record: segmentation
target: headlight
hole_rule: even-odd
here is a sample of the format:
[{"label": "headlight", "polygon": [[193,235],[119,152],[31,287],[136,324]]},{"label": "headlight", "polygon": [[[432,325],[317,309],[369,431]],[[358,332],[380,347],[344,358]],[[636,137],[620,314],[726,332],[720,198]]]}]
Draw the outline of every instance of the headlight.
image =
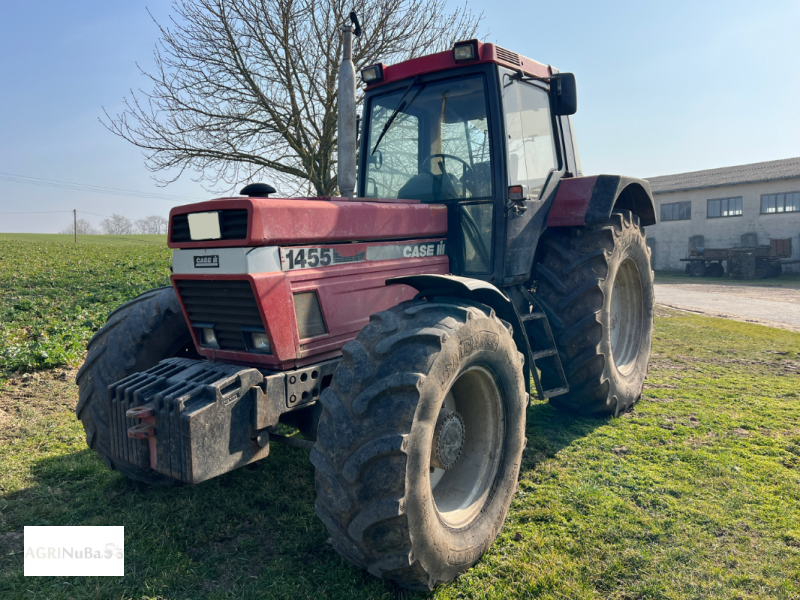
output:
[{"label": "headlight", "polygon": [[246,326],[242,328],[242,333],[248,352],[267,354],[271,354],[271,348],[268,337],[263,328]]},{"label": "headlight", "polygon": [[266,333],[260,332],[251,332],[251,345],[252,349],[257,351],[264,352],[270,352],[271,348],[270,347],[269,341]]},{"label": "headlight", "polygon": [[219,348],[219,345],[213,326],[203,326],[199,327],[200,335],[200,342],[201,346],[203,346],[215,348]]}]

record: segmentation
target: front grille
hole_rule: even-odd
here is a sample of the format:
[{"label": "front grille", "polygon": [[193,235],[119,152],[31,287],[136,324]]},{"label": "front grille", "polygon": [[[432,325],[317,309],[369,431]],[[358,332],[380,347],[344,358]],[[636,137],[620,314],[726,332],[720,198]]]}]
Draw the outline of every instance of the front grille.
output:
[{"label": "front grille", "polygon": [[515,53],[498,46],[497,45],[496,50],[497,58],[511,64],[518,66],[520,66],[519,55]]},{"label": "front grille", "polygon": [[243,327],[264,327],[253,290],[249,281],[238,280],[220,281],[192,280],[176,280],[179,294],[188,314],[191,323],[208,323],[213,324],[220,350],[248,351],[242,331]]},{"label": "front grille", "polygon": [[[247,235],[248,217],[246,209],[225,209],[216,211],[219,215],[220,229],[221,239],[225,240],[246,239]],[[171,227],[171,242],[178,243],[191,241],[188,219],[188,213],[176,215],[172,218]]]}]

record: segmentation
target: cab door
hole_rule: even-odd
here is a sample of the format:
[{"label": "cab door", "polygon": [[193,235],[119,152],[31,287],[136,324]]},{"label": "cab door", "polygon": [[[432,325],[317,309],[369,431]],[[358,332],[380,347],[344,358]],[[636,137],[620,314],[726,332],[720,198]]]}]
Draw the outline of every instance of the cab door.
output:
[{"label": "cab door", "polygon": [[499,69],[504,118],[507,186],[504,191],[508,199],[508,188],[519,186],[522,188],[522,200],[506,203],[506,233],[503,284],[510,285],[526,281],[529,277],[537,242],[542,229],[546,211],[545,206],[553,194],[564,170],[558,124],[551,114],[548,88],[544,83],[536,81],[522,81],[511,70]]}]

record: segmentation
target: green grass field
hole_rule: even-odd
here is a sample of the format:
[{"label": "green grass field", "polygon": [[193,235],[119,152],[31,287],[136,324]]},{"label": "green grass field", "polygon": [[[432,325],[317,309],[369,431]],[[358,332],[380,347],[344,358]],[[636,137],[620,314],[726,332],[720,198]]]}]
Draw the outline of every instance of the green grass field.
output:
[{"label": "green grass field", "polygon": [[[518,491],[500,538],[470,572],[428,595],[408,595],[348,564],[326,543],[328,533],[314,514],[313,470],[306,451],[273,444],[270,457],[254,468],[241,469],[194,487],[158,489],[135,483],[106,468],[98,456],[86,448],[82,427],[72,413],[78,395],[73,380],[85,340],[114,305],[150,286],[163,283],[168,273],[168,252],[156,248],[108,247],[78,248],[68,254],[59,243],[0,241],[0,296],[4,354],[8,339],[16,345],[16,356],[29,356],[32,340],[65,339],[73,350],[60,356],[62,366],[35,358],[5,363],[8,380],[0,394],[0,599],[192,598],[383,599],[401,598],[692,599],[800,599],[800,334],[748,324],[659,310],[653,356],[644,397],[633,412],[617,419],[577,419],[557,413],[546,403],[534,402],[528,411],[527,444]],[[126,577],[23,577],[22,526],[49,525],[125,525]],[[8,373],[12,365],[34,370],[30,374]],[[70,322],[75,332],[62,333]]]}]

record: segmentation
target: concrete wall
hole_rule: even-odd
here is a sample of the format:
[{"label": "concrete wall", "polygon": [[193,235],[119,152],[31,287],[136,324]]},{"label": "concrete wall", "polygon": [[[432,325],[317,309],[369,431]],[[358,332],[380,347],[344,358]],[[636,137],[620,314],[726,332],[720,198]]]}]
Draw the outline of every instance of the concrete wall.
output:
[{"label": "concrete wall", "polygon": [[[683,270],[685,265],[679,260],[688,256],[690,237],[703,236],[705,248],[732,247],[742,244],[742,235],[755,233],[759,244],[768,244],[770,238],[792,238],[793,259],[800,259],[800,212],[760,215],[761,195],[766,194],[800,191],[800,178],[772,182],[732,185],[685,191],[654,194],[658,224],[645,228],[653,250],[655,270]],[[733,217],[707,218],[707,200],[742,196],[743,215]],[[692,201],[691,220],[661,222],[661,203]],[[800,271],[800,265],[795,264],[793,271]]]}]

